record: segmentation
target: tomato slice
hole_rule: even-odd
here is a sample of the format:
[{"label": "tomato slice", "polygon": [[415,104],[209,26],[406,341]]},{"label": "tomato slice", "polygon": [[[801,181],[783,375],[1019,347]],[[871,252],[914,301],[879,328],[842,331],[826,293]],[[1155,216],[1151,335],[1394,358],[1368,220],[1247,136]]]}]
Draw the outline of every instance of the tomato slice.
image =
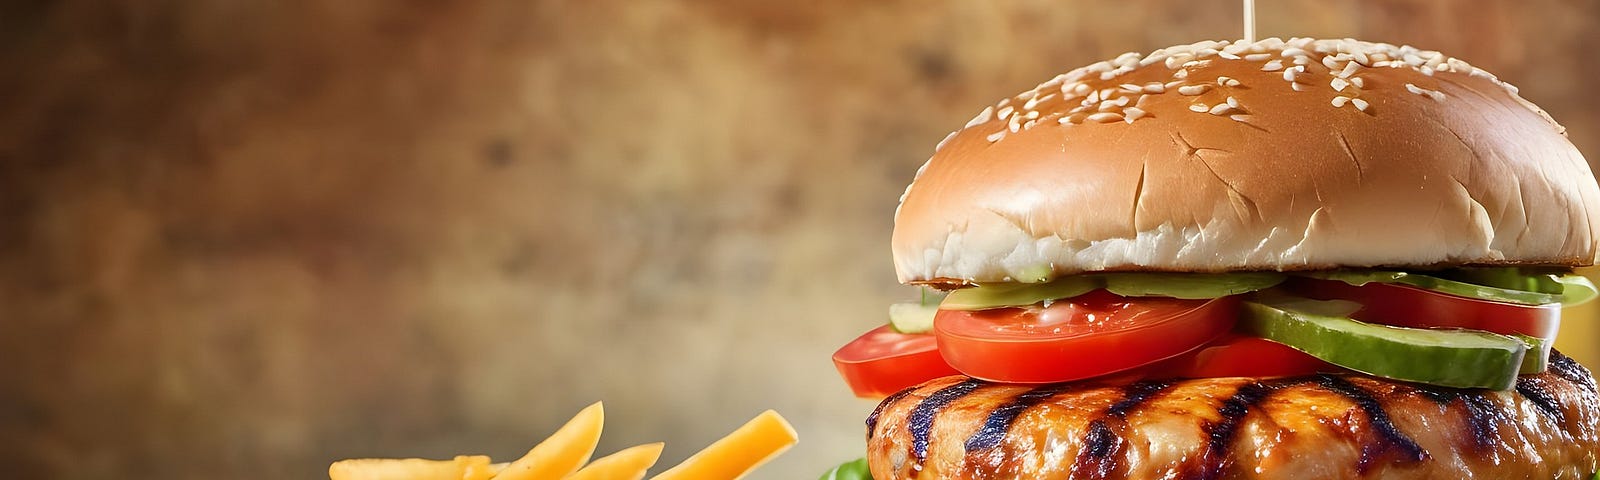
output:
[{"label": "tomato slice", "polygon": [[1288,346],[1262,338],[1230,333],[1190,353],[1160,363],[1151,367],[1145,375],[1151,377],[1209,378],[1230,377],[1263,377],[1308,375],[1319,372],[1343,371],[1343,369]]},{"label": "tomato slice", "polygon": [[1185,300],[1155,297],[1124,298],[1099,289],[1086,295],[1028,307],[968,311],[942,310],[935,316],[934,329],[945,361],[968,376],[991,381],[1017,383],[1049,383],[1083,379],[1126,370],[1183,354],[1212,340],[1233,328],[1238,310],[1238,299],[1229,297],[1206,300]]},{"label": "tomato slice", "polygon": [[1286,283],[1290,290],[1307,297],[1321,300],[1338,299],[1351,300],[1364,306],[1351,317],[1372,323],[1415,328],[1457,328],[1479,330],[1502,334],[1519,334],[1542,338],[1552,344],[1560,325],[1560,303],[1534,306],[1500,302],[1457,296],[1410,286],[1375,282],[1357,286],[1339,281],[1299,278]]},{"label": "tomato slice", "polygon": [[856,396],[864,398],[880,398],[936,378],[960,374],[945,361],[938,351],[936,336],[928,334],[905,334],[896,332],[886,325],[872,330],[843,346],[833,356],[834,365]]}]

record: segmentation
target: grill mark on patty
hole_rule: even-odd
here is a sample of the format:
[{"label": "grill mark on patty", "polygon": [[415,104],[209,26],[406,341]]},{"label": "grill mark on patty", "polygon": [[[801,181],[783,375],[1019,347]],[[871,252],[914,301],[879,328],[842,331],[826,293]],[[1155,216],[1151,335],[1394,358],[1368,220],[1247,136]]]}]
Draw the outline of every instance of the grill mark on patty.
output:
[{"label": "grill mark on patty", "polygon": [[1441,405],[1450,406],[1459,404],[1466,418],[1466,423],[1473,442],[1471,446],[1476,452],[1485,452],[1492,449],[1501,442],[1497,425],[1509,421],[1503,411],[1483,392],[1422,385],[1418,385],[1417,390],[1419,394]]},{"label": "grill mark on patty", "polygon": [[1517,379],[1515,390],[1535,406],[1537,410],[1552,418],[1559,424],[1565,425],[1565,416],[1559,405],[1559,400],[1550,392],[1544,378],[1532,376],[1522,376]]},{"label": "grill mark on patty", "polygon": [[937,414],[952,402],[970,394],[984,383],[979,380],[969,378],[963,381],[941,389],[931,394],[914,407],[907,419],[907,428],[912,437],[913,471],[920,472],[925,461],[932,427]]},{"label": "grill mark on patty", "polygon": [[1587,369],[1571,358],[1562,354],[1558,351],[1552,350],[1549,362],[1548,371],[1563,379],[1581,386],[1593,393],[1597,393],[1597,386],[1593,377]]},{"label": "grill mark on patty", "polygon": [[1208,423],[1202,427],[1207,435],[1207,441],[1204,450],[1198,459],[1198,465],[1192,463],[1184,466],[1184,474],[1178,478],[1191,478],[1201,480],[1215,480],[1221,477],[1231,461],[1230,449],[1239,425],[1251,409],[1281,389],[1298,383],[1302,383],[1306,380],[1283,379],[1278,381],[1252,382],[1241,386],[1216,409],[1221,419],[1213,423]]},{"label": "grill mark on patty", "polygon": [[991,411],[982,427],[967,439],[963,448],[970,454],[980,452],[1000,446],[1011,426],[1024,411],[1059,394],[1082,387],[1082,383],[1074,384],[1065,383],[1040,386],[1020,394]]},{"label": "grill mark on patty", "polygon": [[1119,465],[1120,454],[1126,443],[1124,436],[1127,428],[1126,417],[1161,392],[1171,387],[1174,383],[1170,381],[1141,381],[1123,387],[1124,398],[1108,408],[1102,417],[1095,419],[1090,423],[1083,439],[1083,447],[1074,461],[1072,468],[1073,478],[1098,479],[1102,480],[1109,478]]},{"label": "grill mark on patty", "polygon": [[1374,442],[1362,442],[1361,454],[1357,466],[1358,473],[1365,474],[1381,456],[1393,453],[1399,455],[1394,460],[1398,462],[1408,463],[1421,462],[1430,458],[1429,454],[1396,427],[1381,403],[1369,392],[1357,385],[1339,377],[1324,374],[1317,377],[1317,384],[1325,389],[1338,394],[1353,402],[1365,414],[1377,437]]},{"label": "grill mark on patty", "polygon": [[918,389],[920,385],[912,386],[890,395],[878,404],[865,420],[867,432],[867,439],[871,440],[875,432],[875,428],[884,409],[888,406],[898,401],[912,392]]}]

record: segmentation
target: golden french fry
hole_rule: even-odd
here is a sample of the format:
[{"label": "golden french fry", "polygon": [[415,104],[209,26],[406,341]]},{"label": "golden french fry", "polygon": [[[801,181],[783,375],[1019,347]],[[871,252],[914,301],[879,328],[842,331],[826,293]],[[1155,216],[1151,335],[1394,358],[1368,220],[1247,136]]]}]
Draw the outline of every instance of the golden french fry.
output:
[{"label": "golden french fry", "polygon": [[797,442],[797,434],[785,419],[774,411],[767,410],[731,433],[690,457],[680,464],[655,476],[652,480],[734,480],[742,477],[762,464],[791,447]]},{"label": "golden french fry", "polygon": [[489,456],[457,456],[454,460],[399,459],[359,459],[343,460],[333,463],[329,469],[330,480],[463,480],[467,472],[475,468],[486,468],[489,464]]},{"label": "golden french fry", "polygon": [[495,476],[495,480],[552,480],[562,478],[576,471],[589,460],[598,442],[603,425],[603,406],[598,402],[585,408],[549,437],[534,447],[524,456],[513,462]]},{"label": "golden french fry", "polygon": [[[495,465],[490,464],[490,459],[486,456],[471,457],[473,460],[463,470],[462,474],[459,478],[462,480],[489,480],[493,478],[499,470]],[[464,457],[457,457],[458,460]]]},{"label": "golden french fry", "polygon": [[638,480],[644,477],[648,469],[656,463],[663,448],[664,443],[653,443],[628,448],[595,460],[575,473],[565,478],[565,480]]}]

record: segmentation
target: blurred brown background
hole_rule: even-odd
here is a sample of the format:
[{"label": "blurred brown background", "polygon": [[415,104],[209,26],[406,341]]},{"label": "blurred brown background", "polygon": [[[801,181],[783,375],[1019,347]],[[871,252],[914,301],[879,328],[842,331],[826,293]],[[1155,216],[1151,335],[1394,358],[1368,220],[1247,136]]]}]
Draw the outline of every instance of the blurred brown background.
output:
[{"label": "blurred brown background", "polygon": [[[896,197],[936,141],[983,106],[1062,71],[1120,53],[1240,34],[1235,1],[558,1],[471,0],[455,2],[84,1],[7,3],[0,9],[0,470],[9,478],[319,478],[333,459],[355,456],[446,456],[465,451],[513,458],[589,401],[606,400],[609,420],[600,453],[643,442],[667,440],[664,463],[674,463],[764,408],[777,408],[796,423],[803,443],[753,478],[809,478],[862,452],[862,418],[873,403],[851,398],[827,359],[834,348],[883,320],[885,304],[913,293],[895,284],[887,246]],[[1600,1],[1264,0],[1258,27],[1263,36],[1350,36],[1443,50],[1502,75],[1561,121],[1588,158],[1599,159]],[[1568,321],[1567,346],[1600,363],[1592,311]]]}]

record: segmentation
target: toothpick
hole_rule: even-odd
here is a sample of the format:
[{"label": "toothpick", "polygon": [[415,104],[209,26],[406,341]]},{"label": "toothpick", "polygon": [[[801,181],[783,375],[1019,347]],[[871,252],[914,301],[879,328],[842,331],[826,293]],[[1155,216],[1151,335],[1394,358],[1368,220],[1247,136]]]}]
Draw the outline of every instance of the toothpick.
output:
[{"label": "toothpick", "polygon": [[1245,43],[1255,43],[1255,0],[1243,0],[1243,23],[1244,33],[1243,38]]}]

